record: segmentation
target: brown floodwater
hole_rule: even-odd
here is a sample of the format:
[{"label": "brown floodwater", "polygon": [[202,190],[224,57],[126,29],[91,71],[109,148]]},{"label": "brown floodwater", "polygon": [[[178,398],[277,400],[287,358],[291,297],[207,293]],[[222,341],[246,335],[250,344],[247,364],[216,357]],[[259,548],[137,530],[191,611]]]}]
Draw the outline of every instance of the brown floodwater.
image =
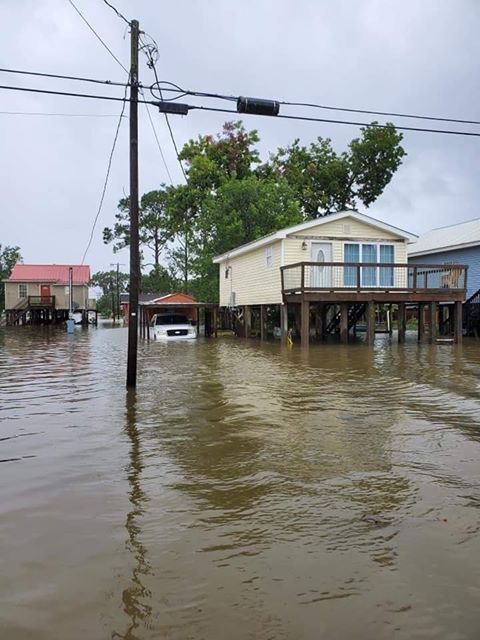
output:
[{"label": "brown floodwater", "polygon": [[417,345],[413,335],[404,346],[379,336],[373,350],[362,344],[312,346],[309,351],[229,338],[190,343],[140,344],[138,394],[128,399],[125,391],[126,329],[111,327],[77,331],[73,337],[61,331],[18,329],[0,331],[0,636],[1,640],[166,639],[184,640],[303,639],[347,640],[478,639],[480,635],[480,342],[466,340],[462,347]]}]

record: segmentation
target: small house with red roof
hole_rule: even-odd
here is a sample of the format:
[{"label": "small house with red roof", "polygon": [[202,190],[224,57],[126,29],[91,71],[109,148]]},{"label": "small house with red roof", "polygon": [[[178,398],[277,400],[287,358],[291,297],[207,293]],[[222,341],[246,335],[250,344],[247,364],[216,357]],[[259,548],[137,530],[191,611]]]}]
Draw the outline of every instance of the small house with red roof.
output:
[{"label": "small house with red roof", "polygon": [[85,265],[62,265],[50,264],[38,265],[17,263],[13,269],[9,278],[3,281],[5,289],[5,307],[7,318],[7,324],[18,324],[27,322],[36,323],[50,323],[61,322],[68,318],[70,307],[70,280],[72,284],[72,310],[83,314],[87,312],[89,295],[90,267]]}]

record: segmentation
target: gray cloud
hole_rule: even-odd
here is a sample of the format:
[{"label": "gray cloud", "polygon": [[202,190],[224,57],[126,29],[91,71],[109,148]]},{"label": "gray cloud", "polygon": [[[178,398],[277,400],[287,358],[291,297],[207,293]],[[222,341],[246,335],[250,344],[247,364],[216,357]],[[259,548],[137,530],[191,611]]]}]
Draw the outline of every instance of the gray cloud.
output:
[{"label": "gray cloud", "polygon": [[[161,2],[116,0],[116,5],[128,17],[138,17],[142,28],[156,39],[160,47],[159,75],[187,87],[338,105],[478,119],[480,41],[477,36],[480,5],[472,0],[441,4],[433,0],[362,1],[270,0]],[[83,254],[97,208],[117,117],[79,118],[9,116],[0,114],[1,168],[3,196],[0,218],[0,242],[20,245],[27,262],[78,262]],[[478,216],[479,187],[477,177],[480,139],[405,133],[404,145],[409,155],[382,197],[371,207],[369,213],[414,232]],[[123,80],[125,74],[97,41],[66,0],[0,0],[0,21],[4,26],[0,46],[1,66]],[[317,136],[329,136],[340,151],[359,132],[353,127],[247,118],[246,126],[260,130],[262,155],[298,137],[307,144]],[[105,269],[116,257],[102,244],[101,229],[112,222],[118,200],[128,188],[128,122],[124,120],[104,207],[87,261],[95,269]],[[2,110],[39,111],[117,115],[121,105],[58,97],[2,92]],[[124,24],[99,0],[76,0],[77,5],[127,67],[129,46]],[[140,131],[141,192],[153,189],[167,178],[146,114],[142,107]],[[220,114],[191,113],[188,117],[171,119],[179,146],[197,134],[217,132],[225,118]],[[2,75],[2,83],[90,91],[90,85]],[[173,179],[180,182],[181,175],[163,119],[151,110]],[[145,63],[140,71],[143,83],[154,80]],[[120,91],[106,88],[105,93],[118,95]],[[117,259],[127,263],[126,252]]]}]

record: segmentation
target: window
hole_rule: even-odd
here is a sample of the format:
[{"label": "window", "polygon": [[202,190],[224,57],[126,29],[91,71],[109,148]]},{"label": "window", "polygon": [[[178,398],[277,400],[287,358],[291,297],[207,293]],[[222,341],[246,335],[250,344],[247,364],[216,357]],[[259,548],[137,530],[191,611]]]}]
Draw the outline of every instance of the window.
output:
[{"label": "window", "polygon": [[27,284],[23,283],[18,285],[18,292],[19,298],[26,298],[27,296]]},{"label": "window", "polygon": [[273,265],[273,248],[272,246],[268,246],[265,250],[265,263],[266,267],[272,267]]},{"label": "window", "polygon": [[[388,264],[394,262],[394,246],[385,244],[355,243],[345,243],[344,248],[344,262],[350,262],[373,263],[384,263]],[[357,284],[357,271],[356,267],[344,267],[344,287],[350,287],[360,286],[365,287],[394,287],[394,271],[393,267],[362,266],[360,276],[361,282]]]}]

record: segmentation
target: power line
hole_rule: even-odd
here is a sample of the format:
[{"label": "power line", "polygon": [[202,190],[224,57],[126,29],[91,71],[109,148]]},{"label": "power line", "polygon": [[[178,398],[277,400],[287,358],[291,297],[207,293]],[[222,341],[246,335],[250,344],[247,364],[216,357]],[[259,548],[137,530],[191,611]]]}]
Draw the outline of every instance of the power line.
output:
[{"label": "power line", "polygon": [[[296,106],[346,112],[395,117],[454,123],[480,125],[480,120],[456,118],[396,112],[370,110],[353,108],[332,106],[306,102],[278,101],[280,105],[292,106]],[[157,82],[150,87],[153,96],[158,97],[152,92],[157,88],[161,95],[162,91],[177,92],[184,96],[189,95],[193,97],[200,97],[216,99],[235,102],[238,100],[238,96],[209,92],[197,91],[184,89],[174,83],[164,81],[160,82]],[[161,83],[171,85],[168,87],[160,87]]]},{"label": "power line", "polygon": [[[107,169],[101,195],[97,212],[95,216],[87,246],[83,255],[81,263],[82,265],[84,263],[85,259],[92,242],[94,233],[98,219],[102,209],[108,183],[114,153],[117,141],[127,102],[128,101],[124,100],[118,121],[110,154],[107,165]],[[125,89],[125,99],[127,91],[128,86]]]},{"label": "power line", "polygon": [[[0,111],[0,115],[10,115],[33,116],[47,116],[70,117],[90,117],[94,118],[111,117],[118,117],[118,114],[92,114],[70,113],[63,113],[41,112],[10,111]],[[125,118],[127,116],[121,116]]]},{"label": "power line", "polygon": [[124,16],[119,11],[119,10],[106,0],[104,0],[104,3],[112,9],[116,14],[116,15],[130,26],[130,21]]},{"label": "power line", "polygon": [[[0,89],[55,95],[123,102],[130,102],[129,98],[125,97],[101,96],[93,94],[85,94],[23,87],[0,85]],[[349,125],[353,126],[385,128],[385,124],[340,120],[293,115],[278,114],[275,118],[282,119]],[[393,124],[396,129],[400,130],[472,137],[480,137],[480,132],[463,131],[404,126]],[[202,106],[200,105],[187,105],[189,110],[197,110],[233,114],[238,116],[238,112],[233,110]],[[158,101],[137,100],[140,103],[158,106]],[[173,136],[173,132],[170,133],[176,150],[178,152]],[[186,178],[183,166],[179,160],[182,171]]]},{"label": "power line", "polygon": [[[37,93],[51,95],[55,95],[93,99],[123,102],[130,102],[130,99],[126,97],[104,96],[93,94],[87,94],[72,92],[59,91],[24,87],[4,85],[0,85],[0,89]],[[148,102],[148,104],[156,104],[155,101],[151,101],[139,100],[140,103]]]},{"label": "power line", "polygon": [[[73,0],[67,0],[77,13],[100,42],[113,58],[122,68],[126,73],[130,73],[119,59],[108,46],[105,42],[79,10],[74,3]],[[105,0],[103,1],[116,11],[116,9]],[[124,17],[119,14],[125,21],[129,24],[129,23]]]},{"label": "power line", "polygon": [[[391,125],[385,124],[350,121],[302,116],[279,114],[274,119],[284,119],[302,121],[316,122],[336,124],[341,124],[353,126],[365,127],[386,128]],[[415,127],[404,126],[393,124],[394,128],[400,130],[453,135],[476,137],[480,137],[480,132],[473,132]],[[199,110],[204,111],[225,113],[238,115],[237,111],[225,109],[193,105],[188,105],[189,110]]]},{"label": "power line", "polygon": [[[145,105],[148,116],[154,136],[161,156],[164,166],[170,182],[173,186],[173,181],[166,161],[157,133],[147,102],[145,102]],[[140,94],[144,95],[143,89]]]},{"label": "power line", "polygon": [[[158,56],[158,46],[155,40],[149,36],[152,39],[153,45],[149,45],[145,43],[141,43],[148,59],[148,65],[154,72],[156,83],[159,88],[160,95],[163,101],[163,96],[162,91],[159,85],[159,81],[156,67],[156,63]],[[165,119],[175,151],[177,159],[181,169],[185,182],[189,182],[184,168],[180,158],[178,149],[170,122],[167,113],[164,113]]]},{"label": "power line", "polygon": [[300,106],[319,109],[354,113],[358,113],[391,117],[396,117],[434,121],[449,122],[453,123],[466,124],[480,125],[480,121],[476,120],[470,120],[453,118],[436,116],[430,116],[410,114],[395,112],[374,111],[370,110],[355,108],[340,107],[310,103],[280,101],[279,103],[283,105],[294,106]]},{"label": "power line", "polygon": [[0,68],[0,72],[17,74],[24,75],[43,77],[61,79],[87,82],[107,85],[124,87],[127,86],[125,83],[115,81],[96,79],[83,77],[49,73],[43,72],[38,72],[23,70],[12,69],[4,68]]},{"label": "power line", "polygon": [[[280,104],[288,106],[297,106],[320,109],[374,115],[387,116],[453,123],[480,125],[480,121],[476,120],[404,113],[400,112],[379,111],[327,105],[305,102],[279,101]],[[210,92],[205,92],[182,89],[179,85],[166,81],[159,81],[157,80],[150,88],[150,89],[155,98],[159,99],[153,92],[156,88],[160,93],[160,99],[167,101],[174,101],[188,95],[194,97],[203,97],[236,102],[239,96],[228,95]],[[126,83],[109,80],[104,80],[93,78],[14,69],[0,68],[0,72],[41,77],[80,81],[107,85],[124,87]],[[171,92],[180,94],[173,98],[167,99],[163,98],[163,92]],[[147,57],[152,54],[151,50],[147,44],[142,47],[146,52],[148,48]],[[170,86],[160,86],[166,84]],[[139,87],[143,87],[140,83]]]}]

